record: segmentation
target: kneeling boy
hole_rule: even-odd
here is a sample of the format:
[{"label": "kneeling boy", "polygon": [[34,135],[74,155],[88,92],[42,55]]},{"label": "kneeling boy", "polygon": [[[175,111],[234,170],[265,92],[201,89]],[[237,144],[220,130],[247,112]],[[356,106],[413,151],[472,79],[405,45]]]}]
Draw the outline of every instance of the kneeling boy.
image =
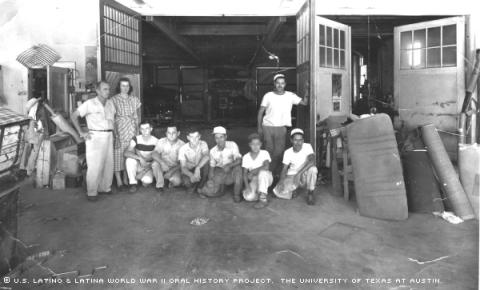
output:
[{"label": "kneeling boy", "polygon": [[248,137],[250,149],[250,152],[244,155],[242,159],[243,175],[244,187],[243,196],[246,201],[259,201],[253,206],[256,208],[262,208],[268,205],[267,195],[269,186],[273,183],[273,177],[269,168],[271,160],[269,153],[265,150],[261,150],[262,143],[260,135],[255,133]]},{"label": "kneeling boy", "polygon": [[273,191],[276,196],[281,198],[289,199],[296,196],[296,190],[298,187],[307,188],[308,192],[307,199],[307,204],[312,205],[315,203],[315,199],[314,192],[316,184],[318,170],[315,165],[315,155],[312,147],[309,143],[304,143],[304,131],[298,128],[291,131],[291,141],[293,146],[285,151],[283,159],[283,167],[280,179]]}]

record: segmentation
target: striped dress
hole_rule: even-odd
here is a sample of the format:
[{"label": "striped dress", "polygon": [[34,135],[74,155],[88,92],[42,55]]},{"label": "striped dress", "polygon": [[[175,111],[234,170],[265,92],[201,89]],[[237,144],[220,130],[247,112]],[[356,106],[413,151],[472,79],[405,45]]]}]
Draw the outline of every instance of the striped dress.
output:
[{"label": "striped dress", "polygon": [[116,110],[115,121],[115,126],[117,134],[114,145],[114,171],[121,171],[125,169],[125,159],[123,155],[126,148],[128,148],[130,142],[137,133],[138,121],[139,123],[137,111],[141,105],[140,99],[135,96],[124,96],[117,94],[111,98]]}]

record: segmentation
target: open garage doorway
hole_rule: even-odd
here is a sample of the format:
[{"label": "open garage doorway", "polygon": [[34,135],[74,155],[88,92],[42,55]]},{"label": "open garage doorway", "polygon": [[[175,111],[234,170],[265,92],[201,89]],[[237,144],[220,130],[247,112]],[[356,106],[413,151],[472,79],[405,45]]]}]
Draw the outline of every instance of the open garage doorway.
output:
[{"label": "open garage doorway", "polygon": [[147,17],[143,27],[143,64],[145,116],[158,125],[173,120],[177,122],[213,123],[232,124],[243,126],[256,126],[256,113],[264,94],[273,88],[273,76],[277,73],[284,73],[287,77],[287,90],[296,91],[296,24],[295,17]]}]

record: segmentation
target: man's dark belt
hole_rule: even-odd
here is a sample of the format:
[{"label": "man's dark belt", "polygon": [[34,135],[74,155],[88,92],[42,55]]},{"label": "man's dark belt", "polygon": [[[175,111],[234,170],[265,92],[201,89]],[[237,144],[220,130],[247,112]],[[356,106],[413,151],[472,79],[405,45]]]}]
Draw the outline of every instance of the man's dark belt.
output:
[{"label": "man's dark belt", "polygon": [[112,129],[106,130],[96,130],[90,129],[89,131],[104,132],[113,132],[113,130]]}]

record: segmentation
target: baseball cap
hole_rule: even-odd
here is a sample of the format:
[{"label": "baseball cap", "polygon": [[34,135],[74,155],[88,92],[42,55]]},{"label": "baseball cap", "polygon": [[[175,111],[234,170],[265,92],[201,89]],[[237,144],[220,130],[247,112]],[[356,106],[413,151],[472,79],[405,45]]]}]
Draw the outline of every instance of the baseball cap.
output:
[{"label": "baseball cap", "polygon": [[212,134],[227,134],[227,132],[225,128],[221,126],[216,126],[218,127],[214,127]]},{"label": "baseball cap", "polygon": [[304,131],[303,130],[299,128],[296,128],[291,131],[290,136],[292,136],[296,134],[299,134],[304,135]]},{"label": "baseball cap", "polygon": [[276,74],[275,76],[274,74],[273,80],[275,83],[276,79],[280,78],[284,78],[285,80],[285,75],[283,74]]}]

